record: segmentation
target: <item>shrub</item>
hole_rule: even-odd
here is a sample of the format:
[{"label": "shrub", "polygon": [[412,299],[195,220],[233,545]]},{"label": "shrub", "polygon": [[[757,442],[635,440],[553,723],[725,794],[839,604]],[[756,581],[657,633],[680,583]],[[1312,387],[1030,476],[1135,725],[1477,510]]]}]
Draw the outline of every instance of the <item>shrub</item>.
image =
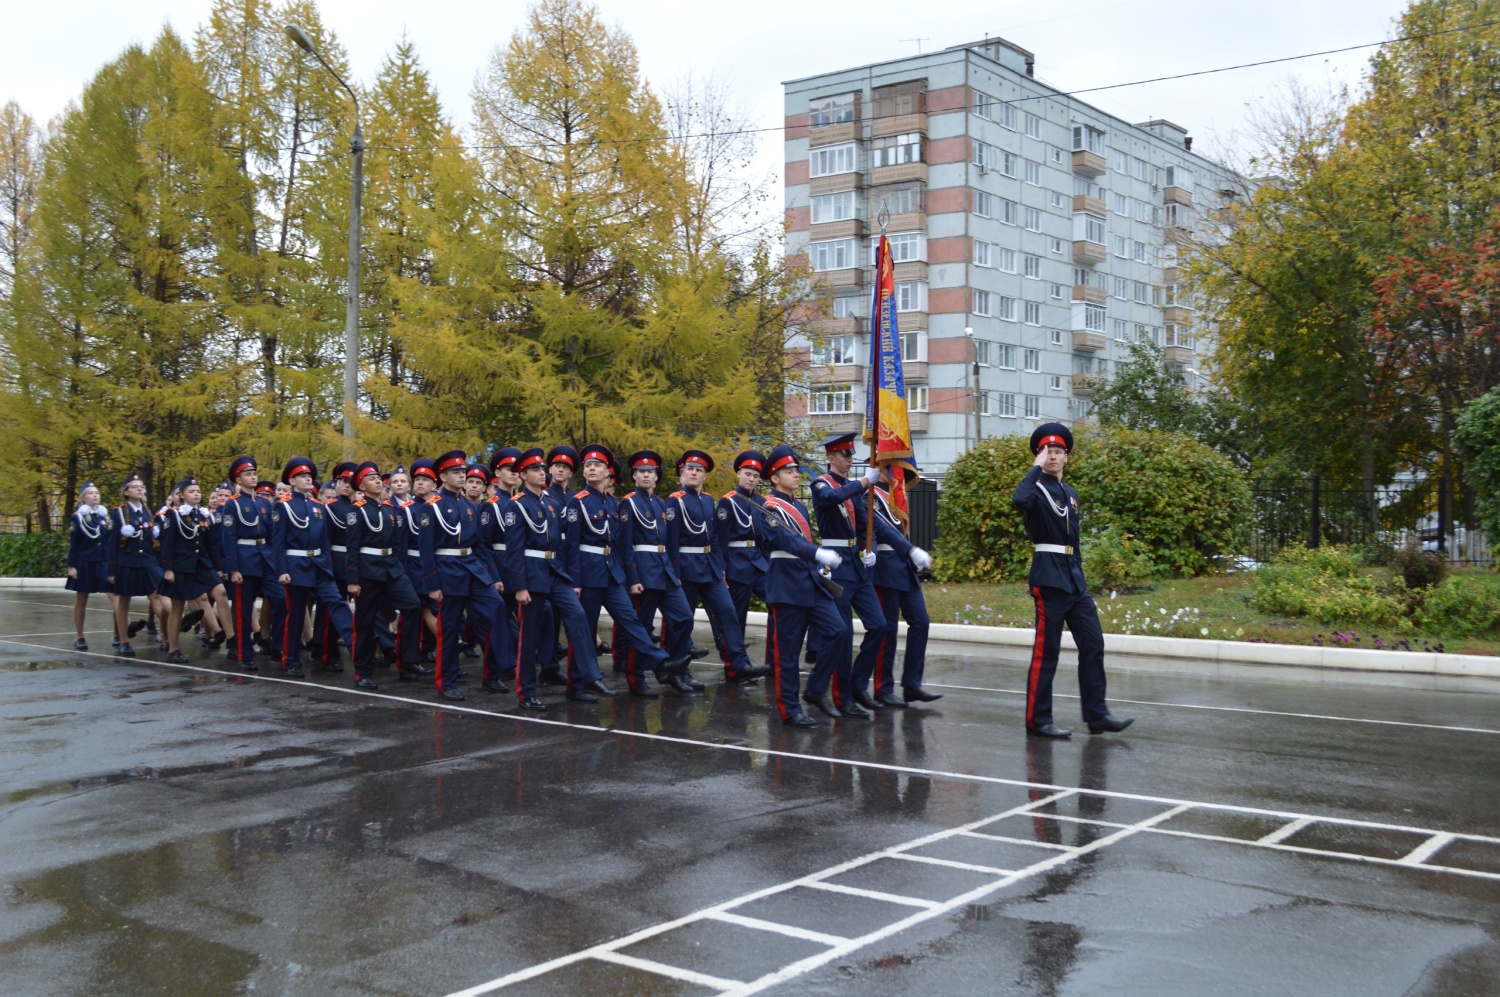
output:
[{"label": "shrub", "polygon": [[1405,604],[1401,596],[1404,585],[1398,580],[1393,580],[1392,591],[1383,591],[1378,579],[1362,570],[1358,560],[1348,547],[1326,545],[1311,549],[1299,544],[1286,547],[1272,561],[1256,571],[1250,603],[1259,611],[1293,617],[1309,617],[1327,623],[1397,624],[1403,620]]},{"label": "shrub", "polygon": [[1154,566],[1137,541],[1119,525],[1111,525],[1103,529],[1091,531],[1082,538],[1083,559],[1087,567],[1086,576],[1093,590],[1124,588],[1147,581],[1155,576]]},{"label": "shrub", "polygon": [[938,507],[939,538],[935,546],[935,574],[944,581],[995,581],[1025,579],[1031,560],[1032,546],[1021,519],[1010,504],[1015,487],[1033,462],[1026,437],[1011,436],[984,440],[953,463],[945,477]]},{"label": "shrub", "polygon": [[65,532],[36,532],[38,533],[0,535],[0,577],[63,577],[67,574],[66,559],[69,535]]},{"label": "shrub", "polygon": [[1408,588],[1413,590],[1428,588],[1440,584],[1446,576],[1448,567],[1446,559],[1440,553],[1421,550],[1414,545],[1409,544],[1397,551],[1391,564],[1400,575]]},{"label": "shrub", "polygon": [[1467,404],[1459,416],[1453,440],[1464,459],[1463,471],[1465,480],[1474,496],[1477,525],[1493,537],[1500,537],[1500,387],[1496,387]]},{"label": "shrub", "polygon": [[1469,637],[1500,627],[1500,576],[1476,571],[1470,571],[1453,575],[1427,591],[1415,616],[1424,630],[1445,637]]}]

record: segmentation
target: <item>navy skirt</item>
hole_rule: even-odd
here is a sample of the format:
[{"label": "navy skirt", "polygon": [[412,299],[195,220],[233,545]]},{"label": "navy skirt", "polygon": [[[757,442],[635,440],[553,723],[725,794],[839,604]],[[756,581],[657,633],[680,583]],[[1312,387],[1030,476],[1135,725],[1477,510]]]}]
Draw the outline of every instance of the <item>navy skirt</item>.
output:
[{"label": "navy skirt", "polygon": [[159,590],[161,595],[167,598],[187,602],[192,601],[207,593],[220,583],[217,573],[208,568],[203,568],[194,574],[174,573],[174,579],[171,583],[163,581]]},{"label": "navy skirt", "polygon": [[147,567],[135,567],[121,566],[116,569],[115,581],[107,590],[112,594],[124,597],[146,596],[155,593],[161,585],[162,571],[159,566],[153,564]]},{"label": "navy skirt", "polygon": [[107,592],[108,588],[108,563],[104,561],[92,561],[76,565],[78,578],[68,578],[65,584],[67,590],[86,594]]}]

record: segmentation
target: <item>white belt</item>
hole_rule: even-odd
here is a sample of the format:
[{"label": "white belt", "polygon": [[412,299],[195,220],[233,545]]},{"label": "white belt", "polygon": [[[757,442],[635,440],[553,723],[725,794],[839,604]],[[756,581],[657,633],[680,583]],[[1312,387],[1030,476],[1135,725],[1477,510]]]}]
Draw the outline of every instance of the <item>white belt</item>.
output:
[{"label": "white belt", "polygon": [[390,556],[395,550],[390,548],[359,547],[358,551],[363,554],[378,556]]},{"label": "white belt", "polygon": [[408,549],[406,554],[410,557],[415,558],[420,558],[420,550],[416,549]]},{"label": "white belt", "polygon": [[531,549],[526,549],[523,554],[528,557],[547,559],[554,559],[555,553],[549,550]]},{"label": "white belt", "polygon": [[338,545],[331,545],[331,551],[347,553],[349,547]]},{"label": "white belt", "polygon": [[678,553],[698,554],[702,555],[710,553],[711,547],[679,547]]},{"label": "white belt", "polygon": [[494,543],[490,545],[492,549],[499,551],[504,551],[507,549],[505,543]]},{"label": "white belt", "polygon": [[608,546],[596,546],[580,544],[578,548],[581,551],[606,556],[611,553],[612,548]]},{"label": "white belt", "polygon": [[732,541],[728,542],[727,546],[733,548],[752,548],[756,546],[756,541],[752,539],[753,540],[746,540]]},{"label": "white belt", "polygon": [[666,547],[662,545],[653,545],[637,544],[632,546],[635,552],[658,553],[666,553]]},{"label": "white belt", "polygon": [[851,539],[823,539],[820,545],[824,547],[845,548],[855,546],[855,540]]},{"label": "white belt", "polygon": [[289,550],[285,551],[286,556],[307,557],[315,557],[322,553],[322,549],[315,549],[311,550]]},{"label": "white belt", "polygon": [[787,559],[798,559],[798,555],[793,553],[776,550],[770,551],[769,558],[776,559],[782,558]]},{"label": "white belt", "polygon": [[1074,552],[1074,548],[1070,546],[1051,544],[1035,544],[1034,551],[1038,553],[1044,553],[1061,554],[1071,556]]},{"label": "white belt", "polygon": [[437,548],[434,553],[439,556],[461,557],[470,555],[472,552],[472,548]]},{"label": "white belt", "polygon": [[254,546],[264,545],[267,541],[264,539],[247,539],[241,538],[236,540],[239,545]]},{"label": "white belt", "polygon": [[885,544],[877,544],[877,550],[882,551],[890,551],[894,552],[895,548],[891,545]]}]

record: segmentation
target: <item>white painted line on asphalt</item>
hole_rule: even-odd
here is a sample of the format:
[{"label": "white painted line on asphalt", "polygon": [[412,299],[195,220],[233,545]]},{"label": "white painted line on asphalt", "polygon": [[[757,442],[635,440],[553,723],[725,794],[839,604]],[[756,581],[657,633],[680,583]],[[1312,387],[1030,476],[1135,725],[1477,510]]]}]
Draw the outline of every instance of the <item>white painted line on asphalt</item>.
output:
[{"label": "white painted line on asphalt", "polygon": [[[965,832],[964,836],[1027,846],[1058,850],[1069,850],[1067,846],[1056,844],[1023,839],[984,832],[973,831],[975,832]],[[1034,816],[1044,816],[1039,814]]]},{"label": "white painted line on asphalt", "polygon": [[[1234,713],[1381,725],[1454,732],[1500,735],[1500,729],[1492,729],[1367,718],[1292,712],[1212,705],[1121,699],[1109,697],[1111,703]],[[924,682],[924,686],[965,691],[974,691],[1025,697],[1025,689],[1003,689],[928,682]],[[1054,698],[1079,699],[1076,695],[1054,692]]]},{"label": "white painted line on asphalt", "polygon": [[[33,600],[21,600],[20,599],[0,599],[0,603],[40,606],[61,611],[72,612],[74,608],[73,602],[45,602]],[[107,606],[87,606],[86,612],[99,612],[107,614],[112,613],[112,609]],[[69,597],[74,593],[68,592]]]},{"label": "white painted line on asphalt", "polygon": [[743,986],[743,982],[716,977],[658,962],[627,955],[614,951],[601,951],[594,954],[593,959],[608,962],[722,991]]},{"label": "white painted line on asphalt", "polygon": [[1271,845],[1280,843],[1313,823],[1312,819],[1304,817],[1292,821],[1269,833],[1256,841],[1256,844],[1265,845]]},{"label": "white painted line on asphalt", "polygon": [[1016,870],[1005,869],[978,864],[927,856],[916,855],[908,853],[902,853],[891,857],[901,860],[963,870],[992,875],[1008,875]]},{"label": "white painted line on asphalt", "polygon": [[1439,832],[1398,860],[1401,865],[1418,865],[1424,863],[1435,855],[1443,848],[1454,840],[1453,835],[1446,832]]},{"label": "white painted line on asphalt", "polygon": [[842,944],[848,941],[847,937],[828,934],[798,927],[747,916],[728,911],[720,911],[704,915],[705,919],[714,920],[762,931],[781,934],[789,937],[831,946]]},{"label": "white painted line on asphalt", "polygon": [[[0,639],[4,639],[26,637],[45,637],[56,636],[75,637],[77,631],[68,631],[64,632],[12,634],[0,635]],[[104,630],[87,630],[83,632],[85,636],[89,635],[112,634],[112,629]],[[71,647],[66,650],[73,650]]]},{"label": "white painted line on asphalt", "polygon": [[809,888],[839,893],[892,904],[930,909],[940,906],[936,902],[878,891],[870,890],[823,881],[818,881],[803,884]]}]

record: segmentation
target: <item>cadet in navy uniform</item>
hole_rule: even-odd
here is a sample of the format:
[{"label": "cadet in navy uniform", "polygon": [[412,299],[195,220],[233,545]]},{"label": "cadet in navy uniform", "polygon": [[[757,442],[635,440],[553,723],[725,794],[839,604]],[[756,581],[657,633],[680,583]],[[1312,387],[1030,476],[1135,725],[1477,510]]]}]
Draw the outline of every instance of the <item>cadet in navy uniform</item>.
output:
[{"label": "cadet in navy uniform", "polygon": [[[878,558],[875,550],[861,551],[866,541],[866,492],[879,480],[879,468],[869,467],[862,478],[850,481],[846,476],[852,463],[855,433],[832,436],[823,442],[830,472],[815,479],[811,486],[813,508],[817,518],[821,546],[849,553],[832,576],[844,588],[838,604],[845,623],[845,642],[853,646],[853,614],[857,612],[866,631],[849,673],[832,672],[832,703],[844,716],[857,716],[843,708],[856,703],[867,710],[884,708],[867,692],[887,631],[887,623],[874,587],[872,573]],[[875,530],[877,543],[894,544],[903,539],[898,532],[877,522]],[[812,673],[817,676],[823,667],[824,648],[820,641],[814,644],[819,659]]]},{"label": "cadet in navy uniform", "polygon": [[[231,461],[229,477],[237,493],[223,504],[220,515],[223,534],[220,543],[222,569],[227,577],[234,620],[235,636],[228,653],[245,671],[254,671],[256,622],[254,609],[257,598],[264,598],[271,611],[272,619],[278,621],[280,612],[284,610],[284,595],[270,546],[272,501],[258,494],[258,469],[253,457],[242,455]],[[270,650],[273,657],[280,658],[279,627],[272,625]]]},{"label": "cadet in navy uniform", "polygon": [[[280,622],[281,661],[285,675],[301,678],[304,673],[300,663],[301,635],[308,599],[324,604],[340,637],[352,646],[352,617],[343,592],[338,589],[334,581],[325,508],[313,495],[313,478],[317,469],[309,457],[293,457],[286,465],[281,476],[282,482],[292,487],[292,493],[283,497],[272,509],[272,549],[279,580],[284,588],[283,613]],[[341,671],[343,666],[335,660],[328,670]]]},{"label": "cadet in navy uniform", "polygon": [[[655,451],[643,450],[632,454],[626,461],[637,489],[619,504],[620,544],[630,549],[632,557],[625,564],[627,584],[635,602],[639,620],[649,631],[659,607],[662,613],[665,649],[670,659],[675,661],[691,654],[693,614],[685,598],[675,564],[675,508],[653,494],[663,466],[662,458]],[[671,673],[664,684],[680,692],[692,692],[704,686],[684,672]],[[642,669],[635,654],[627,654],[627,669],[641,675]]]},{"label": "cadet in navy uniform", "polygon": [[[899,541],[878,544],[874,582],[888,626],[887,636],[876,664],[873,689],[878,703],[891,708],[906,708],[911,701],[928,702],[942,698],[941,694],[927,692],[922,686],[930,621],[917,571],[931,567],[931,556],[905,538],[905,528],[891,507],[889,493],[885,487],[875,486],[877,520],[899,535]],[[905,697],[895,695],[894,674],[898,614],[907,624],[901,682]],[[902,461],[894,465],[910,484],[919,479],[915,463]],[[888,474],[882,471],[882,481],[888,483]]]},{"label": "cadet in navy uniform", "polygon": [[727,682],[750,683],[770,673],[770,668],[752,666],[747,655],[743,632],[725,581],[724,548],[719,531],[729,516],[716,508],[715,500],[702,492],[702,482],[715,465],[712,457],[703,450],[685,450],[676,464],[683,489],[671,495],[670,502],[677,506],[676,531],[677,568],[690,611],[702,604],[709,617],[719,644]]},{"label": "cadet in navy uniform", "polygon": [[[357,465],[350,462],[340,462],[330,470],[330,482],[334,489],[334,498],[325,505],[330,544],[330,558],[335,584],[340,593],[346,593],[347,580],[346,565],[349,549],[348,531],[353,517],[353,476]],[[329,627],[327,609],[320,603],[314,615],[313,644],[319,663],[327,668],[336,665],[340,657],[338,641],[333,628]]]},{"label": "cadet in navy uniform", "polygon": [[588,628],[568,565],[562,523],[552,503],[544,494],[547,472],[544,451],[531,447],[515,464],[525,486],[503,510],[507,570],[506,586],[515,596],[519,634],[516,655],[516,684],[520,708],[530,710],[546,710],[546,705],[536,695],[536,664],[539,647],[554,640],[550,625],[543,625],[542,605],[550,604],[554,616],[562,621],[570,643],[572,664],[567,697],[583,701],[598,701],[597,687],[603,687],[595,653],[595,636]]},{"label": "cadet in navy uniform", "polygon": [[596,633],[600,607],[607,609],[615,625],[615,642],[623,641],[633,649],[639,669],[626,672],[631,694],[654,699],[658,694],[643,682],[644,673],[649,667],[662,683],[669,681],[672,673],[688,666],[686,658],[673,662],[653,641],[640,622],[626,588],[626,566],[631,554],[618,540],[618,501],[610,492],[610,469],[615,459],[607,447],[589,443],[580,453],[586,486],[570,499],[567,510],[569,565],[590,635]]},{"label": "cadet in navy uniform", "polygon": [[736,488],[727,493],[719,500],[716,513],[718,520],[718,534],[724,550],[725,578],[741,634],[745,634],[749,607],[753,596],[765,601],[765,578],[768,565],[762,548],[757,545],[757,524],[764,501],[757,490],[768,461],[761,451],[749,450],[736,456],[734,463],[737,479]]},{"label": "cadet in navy uniform", "polygon": [[[464,694],[457,688],[459,645],[464,611],[468,610],[479,640],[502,651],[508,644],[503,606],[488,554],[480,546],[483,527],[480,514],[490,512],[488,504],[482,508],[462,493],[467,469],[466,453],[455,449],[439,457],[435,463],[442,487],[417,508],[419,515],[422,589],[437,608],[436,680],[440,695],[447,700],[464,700]],[[485,657],[484,681],[498,680],[498,657]]]},{"label": "cadet in navy uniform", "polygon": [[378,688],[373,676],[377,623],[383,610],[392,609],[405,613],[419,609],[419,601],[407,575],[404,533],[399,510],[380,501],[384,490],[378,466],[371,461],[357,466],[351,478],[358,493],[351,506],[355,517],[347,532],[349,548],[346,564],[346,591],[354,600],[352,657],[357,687],[372,690]]},{"label": "cadet in navy uniform", "polygon": [[[553,504],[566,538],[568,525],[564,517],[566,506],[573,493],[572,478],[578,466],[578,452],[568,445],[558,445],[546,453],[547,482],[543,497]],[[543,685],[565,685],[561,670],[561,662],[567,652],[563,642],[564,629],[560,620],[554,616],[551,622],[541,625],[555,636],[550,648],[543,651],[542,671],[538,682]],[[549,602],[546,611],[551,614],[552,609]]]},{"label": "cadet in navy uniform", "polygon": [[[801,473],[793,449],[783,444],[770,451],[767,467],[773,490],[763,505],[758,534],[769,552],[766,591],[770,615],[768,623],[768,653],[772,666],[779,714],[787,726],[816,727],[819,721],[803,713],[798,696],[800,681],[799,658],[804,637],[811,631],[820,641],[819,669],[848,668],[850,648],[837,602],[818,575],[821,569],[835,569],[845,555],[813,544],[809,513],[794,494]],[[809,676],[807,700],[829,713],[824,689],[814,693],[814,678]]]},{"label": "cadet in navy uniform", "polygon": [[1058,661],[1063,623],[1067,623],[1077,646],[1082,714],[1091,734],[1122,731],[1134,721],[1111,716],[1105,700],[1104,643],[1097,608],[1084,579],[1079,544],[1078,495],[1061,477],[1074,440],[1068,428],[1056,422],[1038,426],[1030,436],[1035,462],[1016,488],[1012,505],[1022,514],[1029,537],[1035,545],[1029,580],[1036,607],[1036,635],[1027,680],[1026,733],[1049,738],[1068,738],[1072,732],[1055,725],[1052,710],[1052,684]]},{"label": "cadet in navy uniform", "polygon": [[[400,512],[408,577],[421,603],[417,609],[401,612],[396,637],[399,681],[415,681],[431,672],[423,663],[422,639],[430,618],[435,629],[436,609],[426,598],[420,547],[421,523],[426,502],[436,487],[437,473],[434,462],[426,458],[417,458],[411,466],[412,497],[404,500],[393,495],[391,506]],[[426,516],[431,529],[431,517],[429,512]]]},{"label": "cadet in navy uniform", "polygon": [[76,633],[75,650],[88,651],[83,629],[88,598],[91,593],[106,593],[108,586],[108,561],[107,538],[110,515],[100,504],[100,491],[91,481],[81,488],[78,507],[70,519],[69,545],[66,560],[68,578],[64,587],[76,593],[73,613]]},{"label": "cadet in navy uniform", "polygon": [[159,530],[150,511],[144,505],[145,487],[138,475],[130,474],[122,486],[122,504],[109,516],[107,583],[114,610],[116,631],[122,641],[117,652],[122,657],[132,658],[136,655],[128,640],[130,633],[128,615],[131,598],[143,595],[149,597],[158,590],[161,580],[161,571],[155,553]]},{"label": "cadet in navy uniform", "polygon": [[188,477],[177,484],[176,490],[182,498],[180,504],[162,513],[159,561],[163,570],[161,593],[171,603],[166,633],[169,649],[166,661],[185,664],[188,659],[180,652],[179,643],[185,603],[195,601],[218,585],[219,581],[210,550],[211,520],[198,507],[202,492],[195,478]]}]

